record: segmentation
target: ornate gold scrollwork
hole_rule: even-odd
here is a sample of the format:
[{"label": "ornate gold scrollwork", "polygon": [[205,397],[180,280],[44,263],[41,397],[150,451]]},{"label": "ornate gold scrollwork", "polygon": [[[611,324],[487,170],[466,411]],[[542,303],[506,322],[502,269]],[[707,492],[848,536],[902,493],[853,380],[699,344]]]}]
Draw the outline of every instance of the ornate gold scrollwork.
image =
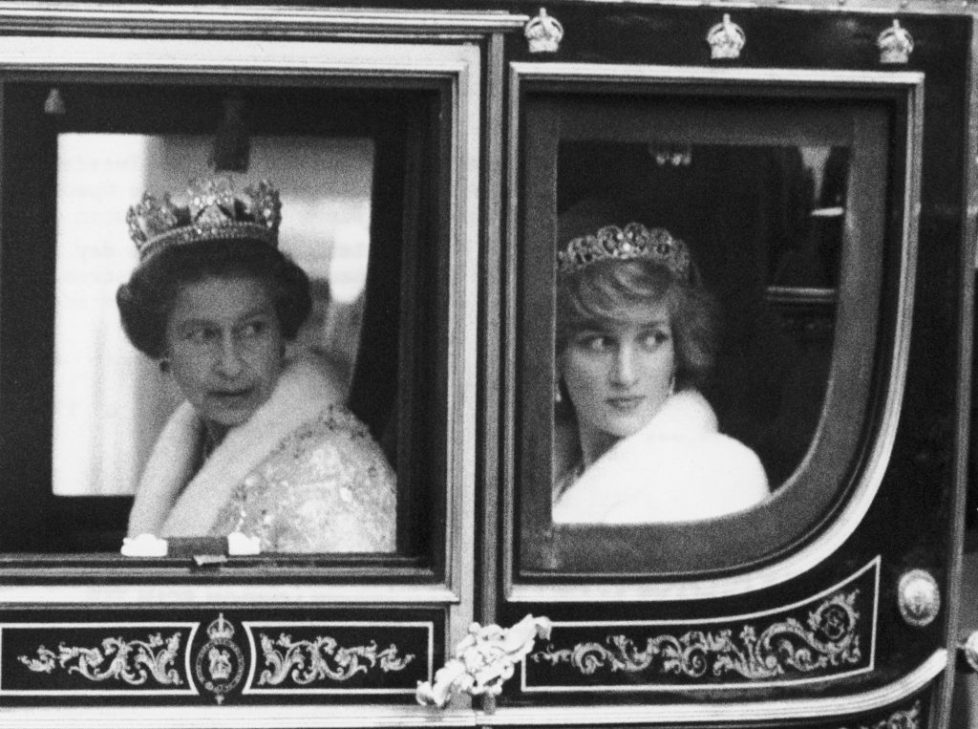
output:
[{"label": "ornate gold scrollwork", "polygon": [[18,658],[30,671],[51,674],[57,667],[99,683],[113,678],[135,686],[145,684],[151,677],[160,685],[182,685],[183,681],[179,673],[172,667],[180,648],[180,633],[175,633],[164,641],[161,633],[151,635],[146,641],[135,640],[127,641],[119,637],[110,637],[103,640],[100,648],[94,648],[60,645],[57,653],[42,645],[38,647],[36,657],[22,655]]},{"label": "ornate gold scrollwork", "polygon": [[402,670],[416,658],[413,654],[399,655],[397,647],[392,644],[381,651],[373,640],[366,646],[340,647],[336,640],[328,636],[320,636],[312,640],[293,640],[291,636],[283,633],[274,641],[262,632],[259,637],[265,662],[270,667],[262,671],[258,681],[258,685],[279,685],[289,678],[297,684],[306,685],[318,680],[346,681],[358,673],[366,673],[377,665],[384,673]]},{"label": "ornate gold scrollwork", "polygon": [[[918,729],[920,726],[920,714],[921,706],[918,700],[913,706],[908,709],[894,711],[890,716],[871,725],[860,725],[858,729]],[[845,726],[839,729],[847,729]]]},{"label": "ornate gold scrollwork", "polygon": [[693,630],[678,636],[666,634],[648,638],[642,647],[624,635],[608,635],[604,644],[595,642],[581,643],[570,649],[555,650],[550,646],[529,656],[534,662],[555,665],[567,663],[584,675],[592,675],[601,670],[635,673],[651,669],[663,674],[681,675],[695,679],[709,674],[715,677],[735,673],[752,680],[767,679],[782,675],[790,668],[806,674],[827,667],[858,663],[863,656],[856,628],[860,616],[853,606],[859,590],[855,590],[846,595],[838,594],[824,601],[809,614],[806,626],[793,618],[774,623],[758,634],[756,626],[745,624],[735,638],[733,628],[712,631]]}]

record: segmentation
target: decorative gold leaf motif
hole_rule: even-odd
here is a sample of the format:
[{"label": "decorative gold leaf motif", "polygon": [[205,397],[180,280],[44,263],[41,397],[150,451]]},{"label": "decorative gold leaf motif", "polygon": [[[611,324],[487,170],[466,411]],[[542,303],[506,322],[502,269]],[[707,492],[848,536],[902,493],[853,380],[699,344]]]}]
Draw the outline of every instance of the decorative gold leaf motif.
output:
[{"label": "decorative gold leaf motif", "polygon": [[584,675],[593,675],[600,671],[637,673],[651,669],[663,674],[681,675],[690,678],[699,678],[708,674],[714,677],[735,673],[751,680],[766,679],[782,675],[789,669],[807,673],[826,668],[858,663],[863,656],[856,631],[859,615],[853,606],[859,591],[855,590],[847,595],[838,594],[824,601],[808,615],[807,625],[792,617],[775,623],[758,634],[756,626],[744,624],[735,638],[733,628],[714,631],[692,630],[678,636],[666,634],[648,638],[642,646],[623,634],[607,635],[604,643],[592,642],[580,643],[569,649],[554,649],[553,644],[529,657],[536,663],[547,663],[553,666],[566,662]]},{"label": "decorative gold leaf motif", "polygon": [[[918,700],[911,708],[904,710],[900,710],[896,711],[888,717],[871,725],[860,725],[859,729],[919,729],[920,725],[920,714],[921,706]],[[840,729],[847,729],[843,727]]]},{"label": "decorative gold leaf motif", "polygon": [[21,655],[18,660],[31,671],[51,674],[58,666],[69,673],[76,673],[89,680],[99,682],[114,679],[136,686],[145,684],[151,676],[160,685],[182,685],[182,677],[172,666],[178,655],[180,644],[180,633],[174,633],[166,642],[158,632],[149,637],[147,641],[127,641],[119,637],[110,637],[103,640],[100,648],[87,648],[60,644],[57,654],[41,645],[36,649],[37,657]]},{"label": "decorative gold leaf motif", "polygon": [[381,651],[373,640],[368,645],[345,648],[339,646],[336,640],[328,636],[321,636],[311,640],[293,640],[291,636],[283,633],[274,641],[262,632],[259,637],[267,668],[261,672],[258,685],[279,685],[289,678],[296,684],[307,685],[318,680],[346,681],[358,673],[366,673],[375,667],[386,673],[402,670],[416,657],[412,654],[399,657],[397,647],[392,644]]}]

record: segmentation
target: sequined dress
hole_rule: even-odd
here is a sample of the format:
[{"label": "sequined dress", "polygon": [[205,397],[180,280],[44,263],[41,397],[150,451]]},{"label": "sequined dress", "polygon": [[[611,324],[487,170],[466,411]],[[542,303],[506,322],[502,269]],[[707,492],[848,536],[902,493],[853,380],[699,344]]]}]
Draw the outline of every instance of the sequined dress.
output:
[{"label": "sequined dress", "polygon": [[188,402],[178,408],[158,440],[139,485],[129,524],[130,537],[146,533],[164,537],[223,536],[235,531],[260,538],[262,552],[390,552],[395,550],[396,522],[396,478],[381,449],[364,426],[339,400],[330,378],[315,363],[299,362],[291,364],[280,378],[271,397],[245,423],[232,429],[198,470],[205,427]]},{"label": "sequined dress", "polygon": [[365,552],[394,550],[394,477],[381,452],[364,425],[343,406],[330,406],[314,421],[300,427],[234,489],[209,532],[213,536],[223,536],[235,531],[260,536],[262,552]]}]

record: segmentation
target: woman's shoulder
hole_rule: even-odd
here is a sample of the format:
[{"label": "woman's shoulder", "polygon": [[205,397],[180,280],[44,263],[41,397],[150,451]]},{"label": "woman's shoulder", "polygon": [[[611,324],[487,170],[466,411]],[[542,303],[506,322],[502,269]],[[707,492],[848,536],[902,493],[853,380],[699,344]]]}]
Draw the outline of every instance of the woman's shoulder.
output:
[{"label": "woman's shoulder", "polygon": [[333,403],[324,407],[316,416],[297,427],[282,443],[274,456],[299,463],[316,462],[347,463],[389,476],[388,480],[393,481],[393,472],[382,449],[365,424],[344,405]]},{"label": "woman's shoulder", "polygon": [[315,418],[296,429],[262,468],[262,476],[277,493],[277,550],[282,551],[327,552],[378,551],[385,552],[394,550],[396,525],[396,476],[380,447],[360,420],[344,406],[334,404],[327,407]]}]

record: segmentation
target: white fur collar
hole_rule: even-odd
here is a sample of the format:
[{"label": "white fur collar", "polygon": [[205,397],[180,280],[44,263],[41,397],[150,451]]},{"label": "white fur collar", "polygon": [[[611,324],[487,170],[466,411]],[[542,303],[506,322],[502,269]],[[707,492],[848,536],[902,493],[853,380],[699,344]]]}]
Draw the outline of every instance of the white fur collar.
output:
[{"label": "white fur collar", "polygon": [[754,452],[734,439],[718,433],[717,419],[709,403],[696,390],[684,390],[668,398],[650,422],[636,433],[619,441],[585,470],[583,474],[559,497],[552,513],[555,523],[646,523],[695,520],[731,513],[747,507],[766,497],[768,489],[763,467]]},{"label": "white fur collar", "polygon": [[718,428],[717,418],[711,406],[699,391],[692,389],[686,389],[669,396],[650,421],[635,435],[640,439],[645,436],[653,435],[657,436],[684,437],[701,435],[707,433],[717,432]]},{"label": "white fur collar", "polygon": [[196,461],[203,425],[192,406],[186,402],[177,408],[159,437],[140,480],[129,522],[129,536],[150,533],[159,536],[201,536],[207,534],[220,509],[227,501],[234,487],[295,429],[313,419],[328,405],[342,402],[336,378],[319,363],[303,358],[287,363],[270,398],[258,408],[247,422],[230,430],[220,445],[188,483]]}]

